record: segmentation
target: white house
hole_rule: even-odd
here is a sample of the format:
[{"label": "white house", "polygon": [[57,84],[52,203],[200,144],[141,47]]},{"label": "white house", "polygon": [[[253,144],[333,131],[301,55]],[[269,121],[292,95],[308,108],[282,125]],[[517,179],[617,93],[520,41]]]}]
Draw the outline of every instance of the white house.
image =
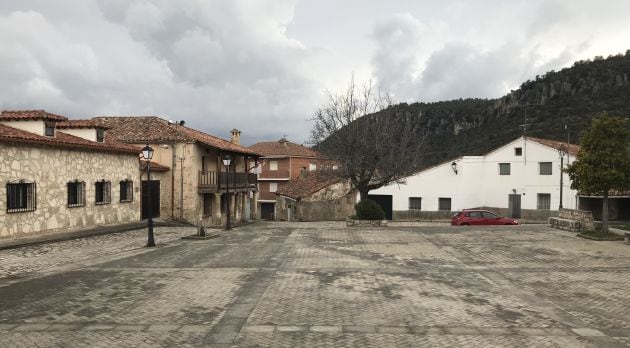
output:
[{"label": "white house", "polygon": [[[560,202],[560,150],[567,152],[563,158],[564,165],[574,160],[579,147],[561,142],[531,137],[521,137],[482,156],[466,156],[454,159],[424,170],[413,175],[375,190],[370,191],[370,195],[386,207],[389,200],[394,219],[407,217],[422,216],[424,212],[442,211],[447,212],[470,208],[481,207],[492,208],[502,214],[518,217],[523,213],[525,217],[534,217],[533,214],[542,219],[550,212],[558,209]],[[576,191],[570,189],[570,180],[567,174],[563,174],[562,205],[566,208],[576,208]]]}]

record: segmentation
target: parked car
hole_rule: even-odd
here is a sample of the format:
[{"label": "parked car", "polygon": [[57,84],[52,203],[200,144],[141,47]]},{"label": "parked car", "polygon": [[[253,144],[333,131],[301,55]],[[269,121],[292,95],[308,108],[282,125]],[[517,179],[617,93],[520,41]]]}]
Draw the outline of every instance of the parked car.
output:
[{"label": "parked car", "polygon": [[452,215],[451,222],[451,226],[474,225],[518,225],[519,221],[515,219],[502,217],[492,212],[485,210],[481,210],[468,209],[456,212]]}]

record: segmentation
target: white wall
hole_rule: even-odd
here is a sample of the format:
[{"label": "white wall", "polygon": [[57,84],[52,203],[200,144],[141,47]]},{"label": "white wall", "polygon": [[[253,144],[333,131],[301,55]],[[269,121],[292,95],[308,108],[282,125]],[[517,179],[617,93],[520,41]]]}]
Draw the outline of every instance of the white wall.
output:
[{"label": "white wall", "polygon": [[97,141],[96,136],[96,129],[92,128],[93,129],[85,128],[65,128],[63,129],[57,129],[57,131],[61,131],[61,132],[85,139],[95,142]]},{"label": "white wall", "polygon": [[[521,209],[537,209],[537,193],[551,193],[551,210],[557,210],[559,202],[559,175],[560,161],[557,150],[532,141],[521,138],[484,156],[466,156],[428,169],[405,179],[403,183],[394,183],[370,192],[370,194],[392,195],[393,211],[409,210],[409,197],[422,197],[422,211],[437,211],[439,197],[451,198],[451,211],[482,206],[508,208],[508,196],[515,189],[521,196]],[[570,190],[570,182],[568,175],[564,174],[563,182],[563,207],[576,208],[575,190]],[[552,162],[552,175],[539,175],[539,162]],[[511,163],[511,175],[499,175],[499,163]],[[520,147],[524,150],[522,156],[515,156],[514,147]],[[452,170],[451,162],[457,162],[457,174]]]},{"label": "white wall", "polygon": [[44,136],[45,126],[45,122],[42,120],[22,120],[18,121],[1,121],[0,123],[4,125],[23,130],[42,136]]}]

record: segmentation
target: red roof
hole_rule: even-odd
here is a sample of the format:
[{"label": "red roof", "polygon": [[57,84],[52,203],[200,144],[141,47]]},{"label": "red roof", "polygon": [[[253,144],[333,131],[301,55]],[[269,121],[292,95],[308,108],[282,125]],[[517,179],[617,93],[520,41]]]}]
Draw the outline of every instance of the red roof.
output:
[{"label": "red roof", "polygon": [[546,146],[551,147],[557,150],[564,149],[566,152],[567,148],[570,155],[577,155],[578,152],[581,146],[573,144],[568,144],[568,147],[566,142],[557,141],[553,140],[539,138],[533,137],[525,137],[528,139]]},{"label": "red roof", "polygon": [[169,124],[167,120],[154,116],[103,116],[94,118],[97,124],[106,126],[110,129],[108,133],[115,137],[119,141],[132,143],[153,142],[161,142],[182,141],[199,142],[204,144],[221,150],[244,154],[249,154],[255,156],[260,156],[260,154],[248,148],[214,136],[187,127],[182,125]]},{"label": "red roof", "polygon": [[106,125],[98,124],[94,119],[86,119],[82,120],[72,120],[62,121],[55,124],[55,128],[63,129],[78,128],[96,128],[107,129]]},{"label": "red roof", "polygon": [[[150,170],[153,171],[168,171],[171,169],[167,166],[165,166],[155,162],[151,162],[150,166]],[[147,164],[147,160],[139,159],[139,167],[141,171],[146,171]]]},{"label": "red roof", "polygon": [[281,139],[277,141],[260,142],[248,147],[251,149],[265,156],[276,156],[299,157],[311,157],[315,158],[320,157],[319,153],[305,146],[290,142],[285,139]]},{"label": "red roof", "polygon": [[69,119],[66,117],[50,113],[43,110],[5,110],[0,115],[0,120],[34,120],[61,121],[65,121]]},{"label": "red roof", "polygon": [[276,194],[298,200],[302,198],[307,197],[329,186],[340,182],[342,179],[332,173],[318,172],[309,172],[305,177],[289,182],[283,187],[278,189]]},{"label": "red roof", "polygon": [[131,145],[114,142],[111,138],[106,135],[105,142],[101,143],[91,141],[64,133],[60,131],[56,132],[54,137],[41,136],[30,132],[0,124],[0,142],[8,142],[34,144],[47,145],[56,147],[69,148],[81,150],[93,150],[107,152],[116,152],[134,154],[139,154],[141,149]]}]

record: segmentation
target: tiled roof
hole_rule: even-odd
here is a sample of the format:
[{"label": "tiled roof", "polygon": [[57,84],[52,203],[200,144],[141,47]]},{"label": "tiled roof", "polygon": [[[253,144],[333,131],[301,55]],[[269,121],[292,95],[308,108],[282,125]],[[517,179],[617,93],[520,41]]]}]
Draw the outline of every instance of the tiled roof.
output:
[{"label": "tiled roof", "polygon": [[56,132],[54,137],[41,136],[36,134],[19,129],[0,124],[0,142],[10,142],[47,145],[57,147],[69,148],[83,150],[91,150],[107,152],[115,152],[136,154],[140,153],[141,149],[135,146],[115,142],[108,136],[105,137],[105,142],[101,143],[91,141],[64,133],[61,131]]},{"label": "tiled roof", "polygon": [[[551,147],[558,150],[563,149],[567,150],[567,143],[565,142],[539,138],[533,137],[525,137],[528,139],[546,146]],[[571,155],[577,155],[578,151],[579,151],[580,147],[579,145],[572,144],[568,144],[568,153]]]},{"label": "tiled roof", "polygon": [[319,172],[311,172],[305,177],[289,182],[283,187],[278,189],[276,194],[296,199],[300,199],[311,195],[329,186],[342,181],[339,177],[329,173]]},{"label": "tiled roof", "polygon": [[50,113],[43,110],[4,110],[0,115],[0,120],[36,120],[59,121],[65,121],[69,118],[66,117]]},{"label": "tiled roof", "polygon": [[72,120],[62,121],[55,124],[55,128],[63,129],[76,128],[100,128],[107,129],[106,125],[101,124],[97,124],[96,120],[90,119],[86,119],[82,120]]},{"label": "tiled roof", "polygon": [[94,118],[97,124],[106,126],[110,129],[108,133],[115,137],[118,141],[138,143],[141,142],[155,142],[186,141],[197,142],[226,151],[244,154],[249,154],[255,156],[260,156],[257,152],[240,145],[232,143],[226,140],[183,126],[171,124],[166,120],[155,116],[119,116],[115,117],[103,116]]},{"label": "tiled roof", "polygon": [[[165,171],[169,171],[171,167],[165,166],[155,162],[151,162],[150,166],[150,170],[153,171],[161,171],[159,172]],[[147,161],[140,159],[139,160],[139,167],[142,172],[146,171],[147,163]]]},{"label": "tiled roof", "polygon": [[319,153],[307,147],[281,139],[282,140],[276,141],[260,142],[248,147],[251,149],[265,156],[281,156],[304,157],[320,157]]}]

